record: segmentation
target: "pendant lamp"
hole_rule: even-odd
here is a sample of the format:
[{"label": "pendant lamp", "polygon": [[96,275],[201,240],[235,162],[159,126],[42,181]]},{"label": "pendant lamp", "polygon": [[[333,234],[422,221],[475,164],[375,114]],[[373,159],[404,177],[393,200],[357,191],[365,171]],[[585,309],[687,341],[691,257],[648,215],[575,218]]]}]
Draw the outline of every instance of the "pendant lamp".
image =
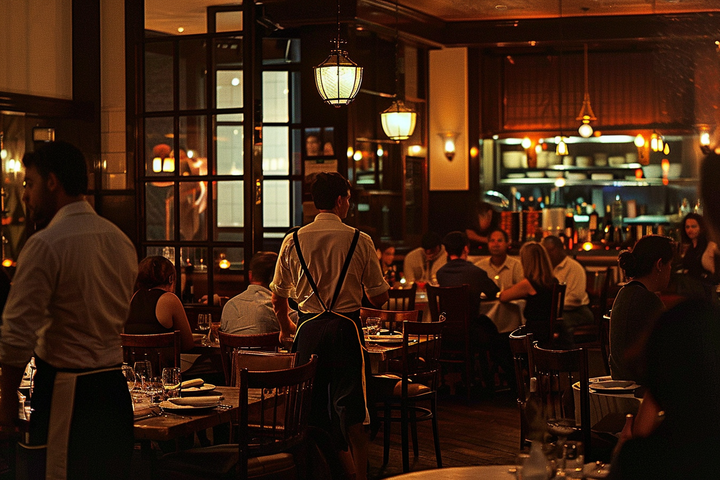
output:
[{"label": "pendant lamp", "polygon": [[363,76],[363,68],[354,63],[340,47],[340,4],[338,0],[337,5],[337,34],[334,48],[324,62],[314,68],[316,86],[320,95],[325,102],[338,108],[343,105],[347,105],[353,101],[359,91]]},{"label": "pendant lamp", "polygon": [[[563,74],[562,65],[562,44],[558,50],[558,99],[559,103],[558,107],[559,117],[559,126],[560,134],[558,139],[556,142],[556,154],[559,156],[565,156],[569,154],[562,127],[563,121],[563,109],[562,86],[562,78]],[[561,41],[563,39],[562,20],[562,0],[559,0],[559,28]]]},{"label": "pendant lamp", "polygon": [[578,129],[580,136],[584,138],[589,138],[593,133],[593,129],[589,122],[597,120],[592,110],[588,87],[588,47],[585,43],[584,48],[584,98],[580,113],[576,119],[582,121],[582,123]]},{"label": "pendant lamp", "polygon": [[398,2],[396,0],[395,7],[395,18],[396,22],[395,37],[395,99],[389,108],[381,113],[381,121],[383,130],[388,137],[396,142],[407,139],[413,134],[416,122],[417,113],[412,109],[407,107],[399,96],[399,45],[398,34],[399,30],[398,23]]}]

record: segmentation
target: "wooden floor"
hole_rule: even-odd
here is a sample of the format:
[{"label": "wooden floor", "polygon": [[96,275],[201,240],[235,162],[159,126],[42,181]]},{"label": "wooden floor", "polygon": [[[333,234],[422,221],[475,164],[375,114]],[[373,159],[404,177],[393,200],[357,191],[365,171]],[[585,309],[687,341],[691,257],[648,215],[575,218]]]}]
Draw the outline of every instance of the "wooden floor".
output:
[{"label": "wooden floor", "polygon": [[[451,467],[475,465],[513,464],[519,449],[519,412],[514,394],[506,392],[496,394],[491,398],[487,395],[479,397],[477,395],[468,403],[464,395],[441,395],[438,404],[438,412],[439,430],[443,467]],[[370,470],[368,478],[375,479],[387,478],[402,473],[402,464],[399,425],[394,424],[391,439],[390,459],[387,466],[382,467],[383,447],[383,434],[381,430],[370,446],[369,453]],[[430,422],[421,422],[418,427],[419,447],[419,458],[413,458],[412,446],[410,452],[410,464],[411,471],[437,468],[431,426]]]}]

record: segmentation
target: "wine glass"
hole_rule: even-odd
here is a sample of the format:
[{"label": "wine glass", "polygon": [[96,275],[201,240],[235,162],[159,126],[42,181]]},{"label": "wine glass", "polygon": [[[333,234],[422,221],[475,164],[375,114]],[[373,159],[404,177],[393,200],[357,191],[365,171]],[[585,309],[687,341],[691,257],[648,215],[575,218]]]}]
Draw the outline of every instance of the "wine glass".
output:
[{"label": "wine glass", "polygon": [[123,374],[125,378],[130,392],[134,389],[136,381],[136,376],[133,367],[127,364],[123,364],[121,369]]},{"label": "wine glass", "polygon": [[207,335],[209,332],[211,323],[211,314],[198,314],[197,325],[198,330],[206,335],[202,340],[202,345],[207,345],[208,340]]}]

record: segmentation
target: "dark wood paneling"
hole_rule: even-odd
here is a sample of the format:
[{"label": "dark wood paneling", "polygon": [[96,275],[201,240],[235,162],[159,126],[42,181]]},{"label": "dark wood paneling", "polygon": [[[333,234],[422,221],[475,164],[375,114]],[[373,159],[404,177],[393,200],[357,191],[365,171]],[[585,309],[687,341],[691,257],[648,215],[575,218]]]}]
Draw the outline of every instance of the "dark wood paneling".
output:
[{"label": "dark wood paneling", "polygon": [[[429,216],[428,229],[437,233],[442,236],[451,231],[459,230],[464,232],[470,223],[470,215],[473,208],[478,199],[478,195],[467,191],[445,191],[435,192],[431,191],[429,194]],[[471,179],[471,181],[476,181],[476,179]]]}]

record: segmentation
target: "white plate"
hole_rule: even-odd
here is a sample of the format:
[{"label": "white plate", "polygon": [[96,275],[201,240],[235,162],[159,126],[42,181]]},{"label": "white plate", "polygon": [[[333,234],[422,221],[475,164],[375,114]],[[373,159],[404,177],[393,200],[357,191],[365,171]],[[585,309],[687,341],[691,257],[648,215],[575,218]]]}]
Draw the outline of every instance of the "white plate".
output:
[{"label": "white plate", "polygon": [[602,381],[594,382],[589,385],[591,389],[601,393],[632,393],[641,386],[632,381],[614,380],[604,380]]},{"label": "white plate", "polygon": [[205,334],[193,333],[192,332],[193,341],[197,343],[198,342],[203,341],[201,340],[207,336]]},{"label": "white plate", "polygon": [[210,392],[216,390],[216,385],[210,384],[211,383],[206,383],[201,386],[197,387],[193,387],[181,388],[182,395],[195,395]]},{"label": "white plate", "polygon": [[159,405],[162,409],[171,412],[194,414],[203,411],[207,411],[216,408],[220,403],[215,403],[211,405],[189,406],[191,405],[177,405],[169,401],[162,401]]},{"label": "white plate", "polygon": [[402,343],[403,339],[403,335],[369,335],[368,338],[370,342],[377,343]]}]

